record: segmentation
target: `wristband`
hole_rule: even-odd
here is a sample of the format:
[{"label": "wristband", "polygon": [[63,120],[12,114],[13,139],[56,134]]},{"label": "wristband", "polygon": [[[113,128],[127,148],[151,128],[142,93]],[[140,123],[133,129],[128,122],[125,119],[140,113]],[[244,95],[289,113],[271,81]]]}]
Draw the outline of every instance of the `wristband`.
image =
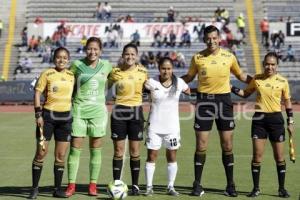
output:
[{"label": "wristband", "polygon": [[233,86],[231,88],[231,92],[237,95],[239,95],[240,88]]},{"label": "wristband", "polygon": [[291,108],[286,108],[286,114],[288,118],[293,117],[293,112]]},{"label": "wristband", "polygon": [[35,109],[35,118],[37,119],[41,117],[42,117],[42,111],[41,107],[37,107],[33,108]]},{"label": "wristband", "polygon": [[36,107],[34,108],[35,112],[35,113],[39,112],[43,112],[42,111],[41,107]]}]

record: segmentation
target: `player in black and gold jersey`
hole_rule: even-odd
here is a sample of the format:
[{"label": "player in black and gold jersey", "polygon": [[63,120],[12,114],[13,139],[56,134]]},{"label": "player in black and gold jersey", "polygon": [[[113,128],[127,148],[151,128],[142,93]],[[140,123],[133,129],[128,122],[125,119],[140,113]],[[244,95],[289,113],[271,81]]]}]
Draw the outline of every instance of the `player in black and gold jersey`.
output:
[{"label": "player in black and gold jersey", "polygon": [[111,84],[115,84],[115,104],[111,116],[111,136],[114,146],[113,169],[113,176],[114,180],[118,180],[121,178],[121,174],[123,163],[123,157],[125,150],[125,140],[128,135],[129,142],[130,164],[132,180],[132,195],[138,195],[139,193],[138,181],[140,168],[140,143],[143,139],[143,122],[144,122],[142,106],[142,92],[144,84],[147,79],[147,70],[137,62],[138,51],[137,46],[131,43],[124,46],[122,55],[123,63],[113,69],[110,75],[109,80]]},{"label": "player in black and gold jersey", "polygon": [[230,96],[230,74],[232,73],[240,80],[244,82],[249,82],[251,78],[244,74],[240,68],[234,55],[228,51],[220,48],[220,35],[219,31],[216,27],[211,25],[205,28],[204,33],[204,41],[206,44],[207,48],[195,54],[191,61],[191,65],[187,74],[182,77],[187,83],[192,81],[197,74],[198,78],[197,99],[194,128],[196,133],[196,149],[194,157],[194,168],[195,178],[191,195],[197,196],[201,196],[204,194],[204,190],[200,184],[203,168],[206,158],[206,151],[208,143],[209,133],[212,128],[213,122],[215,120],[221,141],[222,155],[222,159],[225,170],[227,181],[227,186],[225,191],[225,195],[235,197],[237,196],[233,179],[233,169],[234,161],[232,148],[233,132],[235,126],[233,116],[233,108]]},{"label": "player in black and gold jersey", "polygon": [[232,86],[232,92],[242,97],[247,97],[257,90],[255,113],[252,119],[251,133],[253,146],[253,154],[251,166],[252,175],[254,187],[252,191],[248,196],[251,197],[257,197],[260,193],[259,184],[259,180],[261,165],[265,144],[268,137],[271,142],[274,156],[277,166],[277,170],[279,185],[278,193],[279,197],[286,198],[290,196],[284,186],[285,180],[286,165],[284,155],[284,147],[285,135],[284,120],[281,111],[281,99],[283,99],[287,115],[287,129],[290,134],[294,134],[294,125],[292,107],[289,86],[287,79],[277,73],[278,61],[277,55],[273,52],[269,52],[265,57],[263,63],[265,73],[256,75],[245,90],[240,90],[239,88]]},{"label": "player in black and gold jersey", "polygon": [[[46,70],[41,74],[35,87],[34,103],[36,123],[37,126],[36,131],[36,137],[37,141],[36,152],[32,164],[32,190],[29,199],[36,199],[38,194],[38,185],[43,166],[43,162],[48,152],[48,144],[51,139],[52,135],[54,135],[55,143],[55,156],[54,169],[55,189],[52,196],[56,197],[65,198],[65,194],[61,189],[61,185],[64,169],[65,155],[69,145],[72,119],[70,115],[71,105],[71,100],[74,84],[74,76],[72,72],[67,69],[68,62],[70,57],[69,52],[66,48],[61,47],[54,50],[54,61],[55,67]],[[41,104],[41,97],[43,93],[45,100],[43,107]]]}]

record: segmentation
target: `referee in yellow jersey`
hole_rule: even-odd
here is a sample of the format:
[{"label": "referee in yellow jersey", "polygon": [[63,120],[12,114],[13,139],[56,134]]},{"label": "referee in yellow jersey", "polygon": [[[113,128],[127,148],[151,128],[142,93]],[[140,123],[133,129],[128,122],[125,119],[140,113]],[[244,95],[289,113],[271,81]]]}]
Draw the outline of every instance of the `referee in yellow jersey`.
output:
[{"label": "referee in yellow jersey", "polygon": [[197,99],[194,127],[196,138],[196,148],[194,158],[194,172],[195,178],[191,195],[196,196],[202,196],[204,191],[200,183],[203,169],[206,158],[206,152],[208,144],[209,134],[212,128],[213,122],[215,120],[219,133],[222,152],[222,159],[225,170],[227,181],[227,186],[224,193],[227,196],[236,197],[237,195],[233,178],[233,167],[234,163],[233,148],[233,130],[235,126],[233,116],[233,107],[230,95],[230,74],[232,73],[240,80],[244,82],[248,82],[252,79],[242,72],[234,55],[228,51],[220,48],[219,44],[221,39],[219,30],[214,26],[210,25],[205,28],[204,33],[204,41],[207,47],[204,50],[197,53],[192,57],[191,65],[187,74],[182,77],[187,83],[192,81],[196,75],[198,76]]},{"label": "referee in yellow jersey", "polygon": [[[48,144],[54,134],[55,144],[54,154],[55,158],[54,165],[54,178],[55,188],[53,194],[54,197],[63,198],[67,198],[64,192],[61,188],[61,184],[63,176],[65,159],[65,155],[68,148],[71,137],[71,128],[72,118],[70,113],[71,107],[71,100],[74,84],[74,76],[72,72],[67,69],[70,55],[68,50],[63,47],[59,47],[54,52],[54,57],[53,61],[56,67],[45,70],[40,76],[35,87],[34,103],[36,123],[37,126],[36,131],[36,137],[37,141],[36,146],[36,152],[32,164],[32,189],[28,199],[36,199],[38,194],[38,185],[42,170],[44,160],[48,152]],[[41,96],[44,95],[44,105],[41,104]],[[41,142],[41,136],[45,137]]]},{"label": "referee in yellow jersey", "polygon": [[123,63],[113,69],[109,77],[110,85],[115,83],[116,95],[115,105],[113,108],[111,116],[111,136],[114,146],[113,169],[113,176],[114,180],[120,180],[123,163],[123,157],[125,150],[125,140],[128,136],[129,143],[130,165],[132,181],[132,195],[139,195],[139,188],[138,183],[140,168],[140,143],[143,139],[143,124],[144,122],[142,104],[142,92],[144,84],[148,76],[147,71],[144,67],[137,63],[138,55],[138,50],[135,44],[130,43],[124,46],[122,55]]},{"label": "referee in yellow jersey", "polygon": [[278,61],[278,55],[274,52],[269,52],[265,57],[263,63],[264,69],[264,73],[256,75],[245,90],[241,90],[236,87],[232,86],[232,92],[242,97],[249,97],[253,92],[257,91],[255,111],[252,121],[251,134],[253,146],[253,154],[251,166],[252,175],[254,187],[251,193],[246,196],[251,197],[256,197],[260,194],[259,181],[262,160],[265,144],[268,137],[272,145],[274,158],[276,162],[277,167],[278,183],[279,181],[278,197],[287,198],[290,196],[284,186],[285,181],[286,165],[284,155],[284,147],[285,135],[284,120],[281,111],[281,99],[283,99],[286,110],[287,118],[287,129],[290,134],[294,134],[294,123],[289,85],[287,79],[277,73]]}]

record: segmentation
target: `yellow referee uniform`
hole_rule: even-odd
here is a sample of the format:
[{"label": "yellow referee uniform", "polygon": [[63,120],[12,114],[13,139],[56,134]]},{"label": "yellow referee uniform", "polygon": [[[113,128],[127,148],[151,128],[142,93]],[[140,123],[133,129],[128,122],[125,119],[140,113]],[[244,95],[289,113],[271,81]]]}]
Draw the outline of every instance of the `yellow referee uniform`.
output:
[{"label": "yellow referee uniform", "polygon": [[147,79],[147,70],[141,65],[137,65],[134,69],[130,70],[123,71],[120,67],[115,67],[112,71],[109,78],[109,82],[116,83],[116,99],[115,104],[117,105],[132,106],[138,106],[142,104],[142,95],[143,85],[144,83]]},{"label": "yellow referee uniform", "polygon": [[197,91],[202,93],[215,94],[219,94],[230,93],[230,73],[233,73],[237,78],[242,74],[242,70],[240,68],[236,58],[233,54],[226,50],[220,48],[216,55],[210,54],[206,54],[206,51],[204,50],[194,55],[191,61],[191,65],[188,72],[188,75],[193,76],[198,75],[198,84]]},{"label": "yellow referee uniform", "polygon": [[274,76],[268,77],[263,74],[257,74],[259,75],[255,75],[255,76],[247,87],[244,92],[247,93],[252,93],[255,91],[257,91],[255,110],[257,112],[271,113],[274,112],[281,112],[281,102],[282,98],[287,99],[291,98],[290,94],[289,85],[287,79],[282,76],[279,74],[275,74]]},{"label": "yellow referee uniform", "polygon": [[61,72],[56,71],[56,70],[52,68],[44,71],[41,75],[39,79],[35,88],[35,90],[39,91],[44,94],[45,100],[45,102],[43,107],[48,110],[59,112],[63,112],[70,111],[71,109],[71,101],[74,84],[74,76],[72,72],[66,69]]},{"label": "yellow referee uniform", "polygon": [[143,125],[144,121],[142,105],[142,92],[144,83],[147,79],[147,70],[141,65],[135,65],[137,66],[130,70],[122,70],[122,67],[117,67],[113,68],[112,72],[109,78],[110,84],[115,82],[116,91],[116,95],[115,105],[112,111],[111,118],[111,131],[112,133],[111,138],[114,140],[124,140],[128,136],[129,140],[139,141],[143,140]]}]

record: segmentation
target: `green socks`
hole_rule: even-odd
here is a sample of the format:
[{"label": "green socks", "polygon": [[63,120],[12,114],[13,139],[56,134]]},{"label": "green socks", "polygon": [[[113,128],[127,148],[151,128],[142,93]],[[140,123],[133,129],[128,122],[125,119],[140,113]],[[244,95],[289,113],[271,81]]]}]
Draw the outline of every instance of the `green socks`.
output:
[{"label": "green socks", "polygon": [[[101,165],[101,148],[90,148],[90,161],[89,165],[90,175],[90,182],[93,183],[97,183],[98,178],[99,176]],[[69,183],[74,183],[76,182],[76,178],[79,166],[80,157],[81,151],[82,150],[74,147],[71,147],[68,159],[68,173]]]},{"label": "green socks", "polygon": [[76,178],[79,166],[80,155],[81,153],[81,149],[75,148],[76,147],[71,147],[68,159],[68,175],[69,183],[74,183],[76,182]]},{"label": "green socks", "polygon": [[97,183],[98,178],[99,176],[101,165],[101,152],[102,152],[101,148],[90,148],[90,167],[89,165],[90,173],[90,182],[93,183]]}]

